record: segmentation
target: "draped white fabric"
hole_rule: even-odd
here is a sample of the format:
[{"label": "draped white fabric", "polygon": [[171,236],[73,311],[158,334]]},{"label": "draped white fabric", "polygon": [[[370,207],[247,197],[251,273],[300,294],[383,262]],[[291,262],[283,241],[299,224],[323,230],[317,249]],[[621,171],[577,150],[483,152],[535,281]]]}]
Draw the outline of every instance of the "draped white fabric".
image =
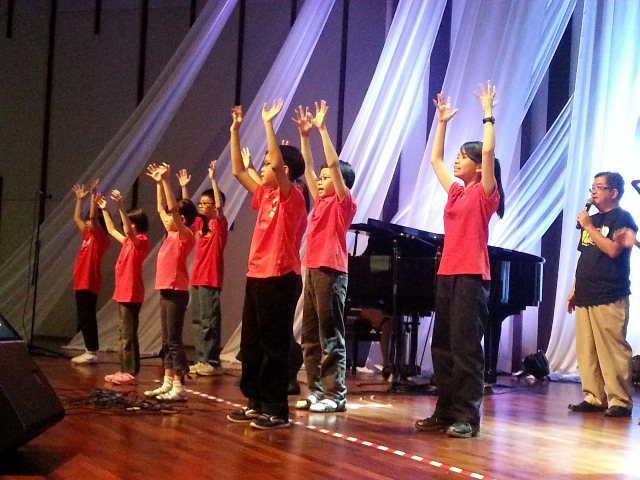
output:
[{"label": "draped white fabric", "polygon": [[[637,160],[640,150],[637,137],[637,128],[640,117],[640,51],[637,40],[640,36],[640,4],[636,2],[619,2],[612,0],[596,2],[584,2],[579,56],[568,146],[568,155],[562,203],[564,209],[560,264],[553,328],[547,354],[554,370],[560,373],[572,373],[576,371],[575,350],[575,328],[573,315],[566,314],[565,301],[573,281],[578,255],[577,250],[578,234],[574,224],[577,212],[582,208],[594,175],[600,171],[619,171],[625,178],[628,188],[620,204],[640,219],[640,204],[637,194],[629,186],[629,179],[638,178],[640,171]],[[634,313],[640,311],[640,303],[635,295],[631,295],[631,317],[627,338],[636,352],[640,347],[640,324],[634,320]],[[638,253],[632,254],[632,290],[638,290]]]},{"label": "draped white fabric", "polygon": [[[90,166],[76,181],[80,183],[88,183],[95,178],[102,179],[102,191],[108,191],[116,187],[125,192],[129,190],[148,160],[196,77],[227,20],[235,7],[237,0],[208,1],[189,33],[136,110]],[[78,247],[76,226],[68,220],[70,216],[69,205],[73,204],[74,194],[70,192],[48,216],[41,227],[41,249],[35,325],[36,330],[62,295],[68,294],[68,288]],[[8,318],[21,318],[23,305],[14,300],[30,297],[33,293],[30,289],[30,259],[33,239],[29,239],[2,265],[1,272],[12,272],[12,275],[3,275],[0,279],[0,309]]]},{"label": "draped white fabric", "polygon": [[446,3],[444,0],[413,1],[406,0],[399,3],[378,64],[367,93],[340,156],[342,160],[350,162],[357,173],[353,193],[358,202],[358,210],[355,221],[379,217],[410,124],[408,120],[421,94],[427,65]]},{"label": "draped white fabric", "polygon": [[[287,111],[288,107],[333,6],[334,1],[318,0],[310,0],[305,2],[274,63],[262,86],[250,106],[246,111],[241,133],[243,145],[249,147],[252,152],[262,152],[266,150],[266,141],[261,118],[262,105],[278,98],[284,99],[285,103],[282,111]],[[161,334],[158,322],[153,320],[159,318],[159,294],[154,289],[156,255],[160,245],[157,245],[144,264],[143,274],[147,293],[140,316],[139,339],[141,352],[154,353],[160,350]],[[221,167],[218,176],[219,187],[226,193],[225,213],[231,225],[247,193],[232,176],[231,172],[229,148],[228,144],[219,157]],[[108,302],[98,314],[99,333],[102,345],[107,348],[118,338],[117,324],[112,320],[118,316],[115,302]],[[68,345],[73,348],[82,348],[82,337],[78,334]],[[274,123],[276,130],[285,116],[280,114]],[[197,190],[195,196],[207,187],[204,181]],[[148,129],[150,125],[141,125],[142,130]],[[190,33],[184,42],[190,42]],[[204,51],[200,49],[194,49],[194,53]],[[208,162],[210,158],[203,158],[202,162]],[[149,117],[148,122],[153,123],[154,119]],[[198,28],[198,21],[193,28]],[[136,173],[143,167],[143,162]],[[183,83],[184,89],[189,86]],[[162,74],[158,81],[163,79]],[[187,92],[179,92],[183,95]]]},{"label": "draped white fabric", "polygon": [[[460,3],[460,24],[452,26],[452,43],[450,59],[442,90],[450,97],[454,106],[460,109],[449,127],[445,143],[446,163],[451,165],[460,146],[466,141],[480,139],[482,131],[481,112],[478,102],[472,92],[477,91],[478,85],[490,79],[498,86],[498,104],[495,110],[497,139],[496,152],[503,168],[503,184],[508,186],[511,172],[517,173],[520,159],[517,149],[519,128],[544,75],[575,6],[575,1],[555,1],[538,0],[526,2],[468,0]],[[446,197],[431,169],[430,154],[435,129],[432,128],[411,199],[408,203],[401,204],[395,222],[430,231],[442,232],[442,214]]]}]

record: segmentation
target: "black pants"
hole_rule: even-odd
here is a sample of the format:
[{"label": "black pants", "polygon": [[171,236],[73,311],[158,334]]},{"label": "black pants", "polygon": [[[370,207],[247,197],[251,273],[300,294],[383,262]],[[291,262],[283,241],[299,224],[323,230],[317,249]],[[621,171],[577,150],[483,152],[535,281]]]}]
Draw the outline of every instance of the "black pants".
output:
[{"label": "black pants", "polygon": [[302,287],[301,277],[292,272],[282,276],[265,278],[247,278],[241,335],[241,344],[242,372],[240,384],[243,395],[248,398],[248,407],[259,410],[267,414],[284,418],[288,418],[287,394],[289,374],[289,356],[292,324],[296,306]]},{"label": "black pants", "polygon": [[479,425],[483,388],[484,355],[481,343],[483,322],[488,314],[487,304],[489,293],[489,281],[483,281],[480,275],[437,276],[436,312],[432,342],[432,353],[435,381],[438,391],[438,399],[434,415],[440,418],[457,422],[467,422],[473,425]]},{"label": "black pants", "polygon": [[78,323],[76,329],[82,333],[87,351],[95,352],[99,350],[99,345],[96,313],[97,307],[97,301],[98,295],[88,290],[75,290]]},{"label": "black pants", "polygon": [[162,349],[164,353],[163,366],[166,369],[173,369],[178,376],[188,370],[188,364],[182,341],[182,337],[185,314],[189,300],[189,292],[180,290],[162,289],[160,292],[160,308],[162,328]]}]

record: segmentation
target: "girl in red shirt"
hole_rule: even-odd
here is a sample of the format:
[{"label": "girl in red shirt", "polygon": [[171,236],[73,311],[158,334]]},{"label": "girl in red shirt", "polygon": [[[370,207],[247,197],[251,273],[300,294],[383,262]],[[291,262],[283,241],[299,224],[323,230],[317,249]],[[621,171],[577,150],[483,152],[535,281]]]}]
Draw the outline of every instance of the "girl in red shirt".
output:
[{"label": "girl in red shirt", "polygon": [[480,416],[484,379],[484,357],[481,342],[484,324],[488,314],[487,304],[489,293],[488,226],[490,218],[497,211],[501,217],[504,207],[504,196],[501,190],[499,165],[494,155],[495,143],[494,119],[492,112],[496,88],[489,82],[481,88],[479,97],[484,114],[483,142],[468,142],[462,146],[454,163],[453,176],[443,162],[446,125],[456,113],[443,93],[439,93],[434,103],[437,109],[438,122],[434,140],[431,161],[435,174],[449,196],[444,213],[445,234],[443,251],[437,279],[434,331],[432,341],[432,353],[435,383],[438,389],[438,399],[433,416],[416,422],[416,428],[422,431],[434,431],[445,430],[449,436],[463,438],[475,437],[479,434]]},{"label": "girl in red shirt", "polygon": [[148,229],[148,218],[140,208],[124,211],[124,198],[118,190],[112,190],[111,197],[116,203],[122,222],[124,235],[117,230],[108,211],[106,198],[100,195],[98,199],[98,205],[102,209],[108,233],[123,245],[115,267],[115,288],[113,299],[119,303],[119,357],[121,366],[118,372],[105,376],[105,381],[117,384],[126,384],[134,382],[140,369],[140,360],[138,336],[139,314],[144,298],[144,284],[142,278],[142,265],[149,252],[149,242],[145,233]]},{"label": "girl in red shirt", "polygon": [[158,400],[168,402],[183,401],[187,399],[183,384],[188,365],[182,342],[182,334],[185,314],[189,299],[189,277],[186,262],[187,257],[195,245],[194,234],[190,227],[197,215],[197,209],[190,200],[183,199],[177,202],[168,180],[170,166],[165,163],[158,165],[152,164],[148,166],[147,173],[157,184],[157,209],[167,232],[167,235],[158,253],[156,279],[156,289],[160,291],[160,304],[162,328],[162,343],[164,374],[163,383],[158,389],[143,392],[146,397],[154,397]]},{"label": "girl in red shirt", "polygon": [[[78,321],[78,331],[81,331],[85,342],[86,352],[71,359],[74,364],[93,364],[98,363],[97,352],[99,348],[97,321],[96,315],[98,294],[102,285],[101,262],[104,254],[109,244],[109,240],[100,210],[95,208],[96,190],[99,180],[94,180],[88,191],[83,184],[75,184],[72,189],[76,196],[76,204],[73,218],[75,223],[82,235],[82,243],[76,258],[73,275]],[[90,193],[90,205],[89,218],[86,222],[81,216],[83,199]]]}]

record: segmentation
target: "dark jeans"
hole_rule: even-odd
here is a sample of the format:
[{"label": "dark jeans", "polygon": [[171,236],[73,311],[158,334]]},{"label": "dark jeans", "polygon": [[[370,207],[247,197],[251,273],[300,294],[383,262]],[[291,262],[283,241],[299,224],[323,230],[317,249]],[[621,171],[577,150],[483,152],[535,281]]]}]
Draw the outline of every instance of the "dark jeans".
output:
[{"label": "dark jeans", "polygon": [[265,278],[247,278],[241,335],[241,344],[242,372],[240,384],[243,395],[248,398],[248,407],[260,410],[264,413],[282,418],[288,418],[287,394],[289,375],[289,361],[292,324],[296,306],[301,290],[301,277],[292,272],[282,276]]},{"label": "dark jeans", "polygon": [[91,352],[95,352],[99,350],[99,345],[96,312],[98,295],[88,290],[75,290],[77,313],[78,324],[76,329],[82,333],[86,349]]},{"label": "dark jeans", "polygon": [[191,289],[194,297],[195,310],[192,319],[194,329],[194,344],[197,362],[200,362],[216,366],[220,364],[221,329],[221,317],[220,296],[221,290],[218,288],[203,286],[196,286]]},{"label": "dark jeans", "polygon": [[162,333],[162,351],[164,352],[163,367],[166,369],[173,369],[176,374],[180,375],[188,370],[188,364],[183,346],[182,337],[184,322],[184,318],[189,299],[189,294],[187,291],[164,289],[160,291],[160,301]]},{"label": "dark jeans", "polygon": [[483,281],[479,275],[455,275],[447,276],[439,275],[437,279],[435,318],[432,342],[432,354],[435,381],[438,391],[438,398],[434,415],[440,418],[460,422],[467,422],[473,425],[479,425],[483,388],[484,357],[481,342],[483,321],[488,315],[487,303],[489,294],[489,281]]},{"label": "dark jeans", "polygon": [[310,268],[307,273],[304,291],[304,304],[302,328],[302,345],[304,353],[304,361],[310,392],[319,398],[325,397],[340,402],[344,400],[347,390],[345,382],[346,368],[346,357],[344,312],[348,278],[346,273],[327,268]]},{"label": "dark jeans", "polygon": [[119,358],[122,372],[138,375],[140,368],[140,359],[138,335],[137,335],[139,323],[139,315],[142,303],[119,303],[120,324],[119,325]]}]

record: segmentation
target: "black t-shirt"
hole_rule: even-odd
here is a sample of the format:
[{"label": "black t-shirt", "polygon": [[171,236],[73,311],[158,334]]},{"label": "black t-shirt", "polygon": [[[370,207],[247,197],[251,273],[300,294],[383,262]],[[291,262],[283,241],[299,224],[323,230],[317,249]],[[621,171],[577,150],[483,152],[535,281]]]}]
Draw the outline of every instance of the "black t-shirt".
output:
[{"label": "black t-shirt", "polygon": [[[630,295],[630,259],[631,249],[625,249],[617,258],[612,258],[600,250],[592,241],[590,236],[585,230],[581,230],[581,238],[577,249],[581,252],[577,266],[575,288],[575,306],[583,307],[608,304]],[[623,228],[629,228],[635,231],[638,229],[633,219],[629,213],[619,207],[605,213],[597,213],[591,217],[592,223],[606,238],[613,239],[614,232]]]}]

